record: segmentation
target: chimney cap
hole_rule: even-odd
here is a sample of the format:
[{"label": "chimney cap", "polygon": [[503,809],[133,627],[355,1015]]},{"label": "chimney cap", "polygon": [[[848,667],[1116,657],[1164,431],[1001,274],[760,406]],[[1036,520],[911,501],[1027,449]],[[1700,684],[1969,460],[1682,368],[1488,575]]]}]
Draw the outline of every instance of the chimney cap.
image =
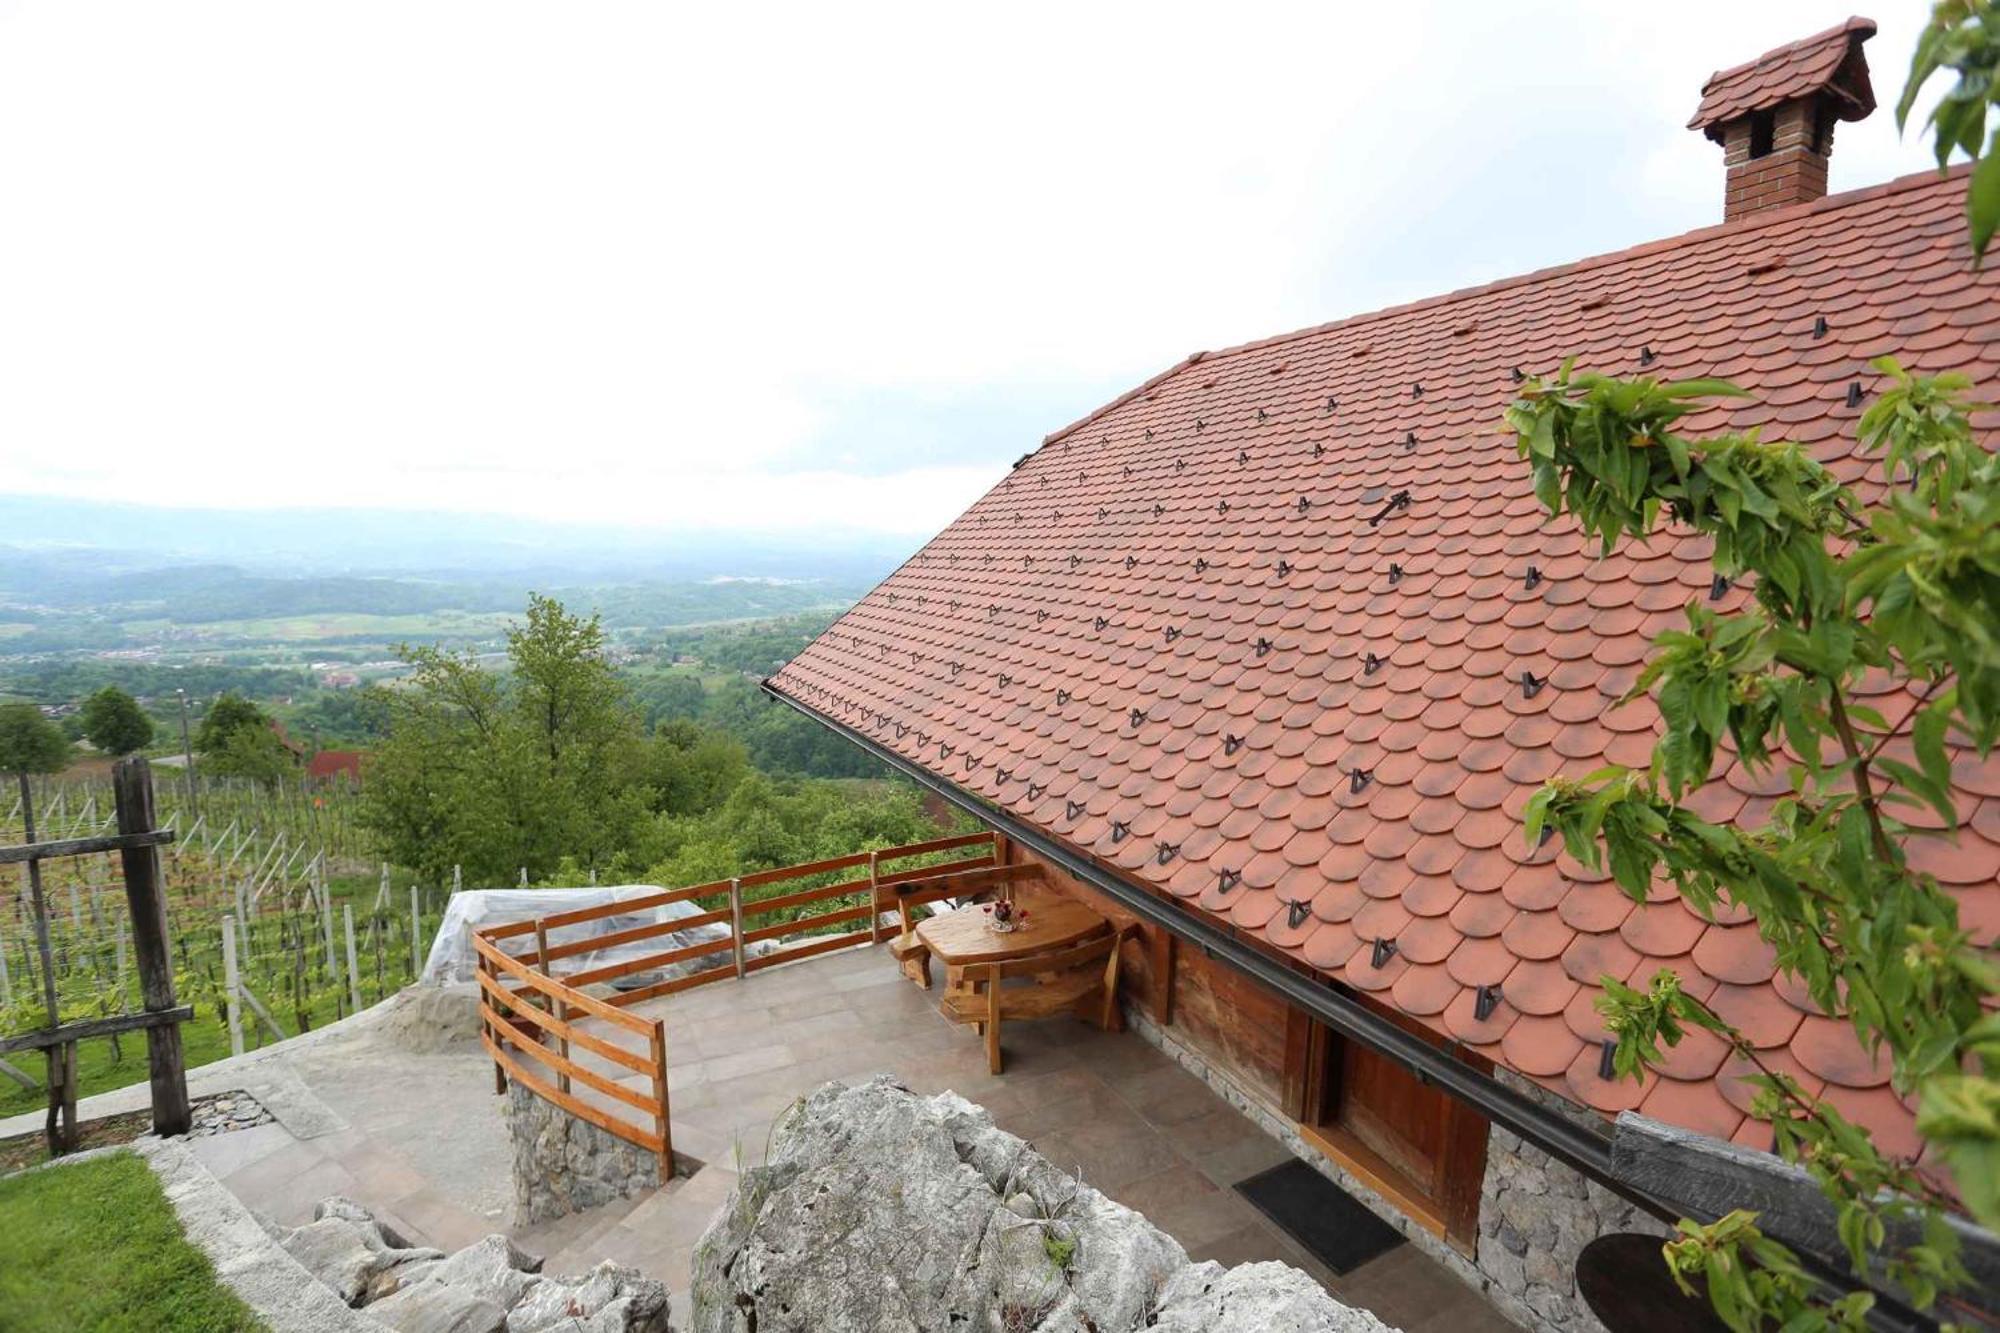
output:
[{"label": "chimney cap", "polygon": [[1861,44],[1877,33],[1874,20],[1853,16],[1840,25],[1777,48],[1743,64],[1713,73],[1703,86],[1701,103],[1688,125],[1721,143],[1724,125],[1793,100],[1823,93],[1828,97],[1827,106],[1839,120],[1862,120],[1875,109],[1875,101]]}]

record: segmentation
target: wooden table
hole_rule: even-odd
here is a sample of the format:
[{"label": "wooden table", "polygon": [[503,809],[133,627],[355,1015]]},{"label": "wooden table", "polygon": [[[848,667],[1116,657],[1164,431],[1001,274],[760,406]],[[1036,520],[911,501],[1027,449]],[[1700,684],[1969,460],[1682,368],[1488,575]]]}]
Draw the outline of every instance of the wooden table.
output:
[{"label": "wooden table", "polygon": [[990,930],[990,917],[979,903],[931,916],[914,927],[918,937],[947,968],[947,987],[958,988],[960,969],[969,964],[1005,961],[1059,950],[1091,938],[1109,927],[1108,918],[1073,898],[1052,894],[1019,895],[1015,904],[1029,912],[1025,924],[1010,933]]}]

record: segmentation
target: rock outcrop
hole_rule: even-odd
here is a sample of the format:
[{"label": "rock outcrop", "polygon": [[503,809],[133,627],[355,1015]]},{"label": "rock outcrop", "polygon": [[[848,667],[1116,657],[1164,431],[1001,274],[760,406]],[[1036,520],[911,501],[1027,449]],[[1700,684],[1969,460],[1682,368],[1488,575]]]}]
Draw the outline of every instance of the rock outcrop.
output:
[{"label": "rock outcrop", "polygon": [[283,1248],[343,1300],[396,1333],[669,1333],[668,1292],[665,1285],[608,1261],[582,1276],[543,1276],[541,1259],[522,1252],[507,1237],[495,1234],[448,1256],[435,1249],[415,1247],[352,1200],[334,1195],[317,1205],[313,1221],[299,1228],[272,1230]]},{"label": "rock outcrop", "polygon": [[1052,1165],[1022,1140],[995,1127],[987,1113],[952,1092],[921,1098],[882,1077],[855,1088],[827,1083],[778,1126],[768,1166],[748,1170],[696,1248],[691,1272],[695,1333],[769,1333],[961,1329],[1014,1333],[1128,1333],[1140,1329],[1214,1333],[1372,1333],[1385,1328],[1372,1315],[1336,1304],[1310,1277],[1279,1263],[1249,1264],[1229,1271],[1214,1263],[1191,1264],[1181,1246],[1145,1219]]}]

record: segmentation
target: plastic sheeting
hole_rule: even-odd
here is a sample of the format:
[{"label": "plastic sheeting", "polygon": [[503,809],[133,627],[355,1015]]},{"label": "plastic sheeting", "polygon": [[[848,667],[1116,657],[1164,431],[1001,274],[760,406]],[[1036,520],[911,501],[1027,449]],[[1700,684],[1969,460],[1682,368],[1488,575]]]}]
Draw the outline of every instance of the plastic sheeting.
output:
[{"label": "plastic sheeting", "polygon": [[[477,971],[471,933],[474,928],[523,921],[660,894],[664,890],[654,885],[625,885],[586,888],[469,890],[451,896],[420,980],[427,983],[475,982]],[[563,958],[562,972],[578,971],[623,962],[730,936],[726,925],[711,923]],[[548,930],[551,945],[584,941],[617,931],[694,916],[704,911],[692,902],[683,901],[643,908]],[[633,989],[670,976],[734,964],[730,951],[721,951],[670,967],[634,974],[614,984]],[[500,942],[510,953],[533,952],[532,935]]]}]

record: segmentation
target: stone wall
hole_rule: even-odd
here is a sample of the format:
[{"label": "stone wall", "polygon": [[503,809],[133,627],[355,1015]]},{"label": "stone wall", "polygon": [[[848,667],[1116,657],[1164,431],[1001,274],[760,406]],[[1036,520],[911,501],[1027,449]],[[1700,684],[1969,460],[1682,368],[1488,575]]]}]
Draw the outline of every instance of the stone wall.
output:
[{"label": "stone wall", "polygon": [[[1481,1192],[1478,1267],[1490,1282],[1488,1297],[1514,1318],[1567,1333],[1604,1333],[1602,1328],[1575,1290],[1575,1263],[1582,1248],[1598,1236],[1628,1231],[1665,1236],[1668,1227],[1502,1128],[1490,1129],[1486,1172]],[[1577,1123],[1603,1130],[1605,1121],[1502,1069],[1498,1080]]]},{"label": "stone wall", "polygon": [[530,1225],[656,1189],[662,1184],[658,1157],[541,1099],[516,1082],[510,1082],[505,1113],[511,1140],[516,1225]]},{"label": "stone wall", "polygon": [[[1574,1266],[1583,1246],[1600,1234],[1631,1231],[1665,1235],[1666,1227],[1503,1129],[1491,1128],[1480,1204],[1480,1235],[1476,1256],[1470,1256],[1411,1220],[1366,1184],[1302,1138],[1295,1123],[1216,1064],[1174,1028],[1160,1028],[1141,1007],[1126,1006],[1128,1026],[1208,1084],[1218,1095],[1397,1229],[1412,1244],[1480,1292],[1507,1317],[1526,1327],[1570,1333],[1605,1333],[1575,1291]],[[1581,1122],[1604,1129],[1603,1120],[1501,1070],[1500,1081]]]}]

